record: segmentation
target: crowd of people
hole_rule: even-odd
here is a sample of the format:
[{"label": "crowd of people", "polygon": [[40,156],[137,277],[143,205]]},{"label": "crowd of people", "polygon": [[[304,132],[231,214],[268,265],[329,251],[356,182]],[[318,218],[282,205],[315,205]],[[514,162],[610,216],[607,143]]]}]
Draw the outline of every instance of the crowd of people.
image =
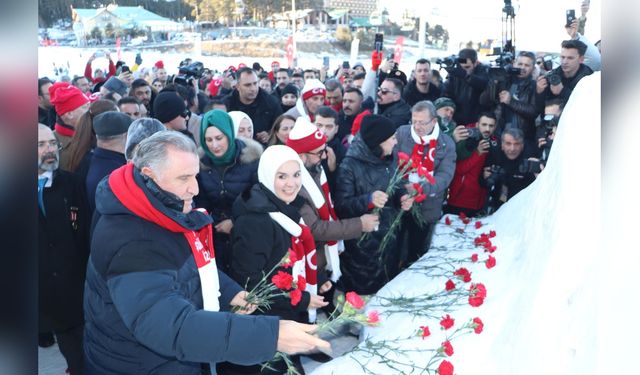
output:
[{"label": "crowd of people", "polygon": [[[480,62],[476,49],[462,48],[443,80],[429,59],[419,58],[408,75],[375,50],[369,64],[344,65],[332,72],[328,67],[284,68],[275,60],[267,72],[259,64],[231,66],[219,75],[187,58],[172,76],[158,60],[148,74],[141,74],[142,58],[139,54],[133,65],[110,59],[106,71],[92,66],[95,56],[90,57],[83,74],[56,83],[46,77],[38,79],[39,325],[41,347],[57,342],[72,374],[199,373],[241,374],[284,373],[283,365],[261,368],[278,351],[290,354],[293,364],[303,373],[299,354],[328,350],[328,343],[312,335],[318,311],[334,312],[339,296],[349,291],[371,295],[429,250],[435,225],[444,213],[480,216],[490,214],[536,179],[550,153],[562,109],[580,79],[600,69],[600,51],[578,32],[580,19],[566,27],[570,38],[560,43],[560,64],[555,68],[541,55],[519,50],[510,64],[491,67]],[[281,271],[306,280],[298,301],[280,294],[265,311],[246,301],[248,290]],[[388,189],[403,154],[409,157],[417,172],[408,173],[396,189]],[[398,214],[403,224],[391,240],[383,241]],[[299,256],[292,268],[279,263],[291,251]]]}]

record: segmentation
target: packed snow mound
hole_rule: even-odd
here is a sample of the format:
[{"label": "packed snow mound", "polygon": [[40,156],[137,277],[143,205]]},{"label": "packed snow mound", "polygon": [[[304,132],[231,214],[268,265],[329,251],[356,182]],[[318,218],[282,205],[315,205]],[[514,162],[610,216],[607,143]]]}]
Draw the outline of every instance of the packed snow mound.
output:
[{"label": "packed snow mound", "polygon": [[[498,234],[492,241],[498,248],[494,255],[498,261],[496,267],[489,270],[479,263],[469,267],[474,281],[485,283],[488,292],[485,302],[481,307],[460,306],[450,309],[459,324],[475,316],[481,317],[485,325],[482,334],[461,336],[452,341],[456,352],[446,360],[454,364],[456,374],[593,374],[596,367],[596,289],[594,272],[600,225],[596,219],[600,210],[600,140],[601,78],[599,72],[580,80],[563,111],[551,154],[545,169],[534,182],[504,205],[492,216],[482,219],[483,227],[475,230],[467,225],[464,230],[476,235],[492,229]],[[449,332],[440,330],[439,319],[414,316],[397,312],[387,316],[374,297],[367,309],[381,310],[382,324],[378,327],[365,329],[360,339],[376,343],[411,336],[421,324],[431,327],[432,337],[400,342],[395,354],[387,353],[388,358],[418,365],[426,363],[433,353],[427,350],[438,348]],[[417,296],[443,289],[446,278],[429,276],[423,270],[443,256],[464,259],[479,251],[473,247],[461,248],[460,233],[453,229],[456,219],[451,227],[442,223],[437,226],[432,249],[416,264],[423,272],[407,269],[378,292],[379,296]],[[410,373],[411,365],[393,370],[361,349],[367,343],[361,343],[354,351],[318,367],[312,374],[383,374]]]}]

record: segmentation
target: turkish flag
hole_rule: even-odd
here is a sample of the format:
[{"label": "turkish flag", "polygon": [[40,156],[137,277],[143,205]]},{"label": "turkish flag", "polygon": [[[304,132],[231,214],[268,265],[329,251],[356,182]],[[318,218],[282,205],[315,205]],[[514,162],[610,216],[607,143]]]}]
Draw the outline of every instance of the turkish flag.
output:
[{"label": "turkish flag", "polygon": [[293,67],[295,55],[295,53],[293,41],[293,36],[289,36],[289,37],[286,44],[286,56],[288,61],[288,65],[289,67]]},{"label": "turkish flag", "polygon": [[402,56],[403,51],[403,47],[404,37],[402,36],[398,36],[395,43],[394,50],[394,62],[398,64],[400,64]]}]

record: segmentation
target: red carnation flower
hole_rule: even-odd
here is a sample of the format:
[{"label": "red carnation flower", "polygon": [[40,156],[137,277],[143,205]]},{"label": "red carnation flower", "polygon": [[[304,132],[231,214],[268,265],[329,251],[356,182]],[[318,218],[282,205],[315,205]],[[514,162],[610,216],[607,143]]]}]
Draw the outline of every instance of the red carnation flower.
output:
[{"label": "red carnation flower", "polygon": [[431,174],[427,173],[424,177],[431,185],[435,185],[436,184],[436,180],[435,179]]},{"label": "red carnation flower", "polygon": [[446,360],[443,360],[440,364],[438,368],[438,375],[453,375],[453,372],[454,368],[452,364]]},{"label": "red carnation flower", "polygon": [[451,225],[451,221],[448,215],[447,217],[446,215],[445,220],[445,224],[447,225]]},{"label": "red carnation flower", "polygon": [[483,330],[484,325],[481,319],[477,317],[473,319],[474,331],[476,334],[480,334]]},{"label": "red carnation flower", "polygon": [[492,238],[496,236],[496,234],[495,230],[491,230],[489,233],[489,238]]},{"label": "red carnation flower", "polygon": [[462,222],[465,224],[469,224],[471,220],[472,219],[467,218],[463,218],[465,219],[462,219]]},{"label": "red carnation flower", "polygon": [[417,168],[417,173],[419,177],[423,178],[427,178],[428,175],[430,175],[428,171],[424,166],[421,166]]},{"label": "red carnation flower", "polygon": [[431,334],[428,326],[420,326],[420,330],[419,333],[423,339],[426,337],[430,336],[430,334]]},{"label": "red carnation flower", "polygon": [[401,164],[406,163],[410,161],[410,159],[409,155],[403,152],[398,152],[398,159]]},{"label": "red carnation flower", "polygon": [[445,286],[445,290],[447,291],[450,291],[455,289],[455,283],[451,280],[450,279],[446,282]]},{"label": "red carnation flower", "polygon": [[277,274],[273,276],[271,280],[274,285],[280,289],[285,290],[291,289],[293,281],[293,277],[291,274],[280,271],[279,270]]},{"label": "red carnation flower", "polygon": [[367,323],[370,325],[375,325],[379,324],[380,320],[378,311],[374,310],[373,310],[369,312],[367,318]]},{"label": "red carnation flower", "polygon": [[476,284],[471,284],[469,298],[468,297],[469,304],[473,307],[477,307],[482,305],[487,294],[485,286],[481,283]]},{"label": "red carnation flower", "polygon": [[365,304],[361,297],[355,292],[347,292],[346,295],[346,301],[356,309],[359,310],[363,308]]},{"label": "red carnation flower", "polygon": [[302,292],[300,289],[296,289],[290,292],[291,304],[292,306],[296,306],[300,301],[302,296]]},{"label": "red carnation flower", "polygon": [[301,275],[298,275],[297,280],[297,288],[301,291],[305,291],[306,289],[306,282],[305,278]]},{"label": "red carnation flower", "polygon": [[458,215],[461,220],[466,219],[467,217],[465,213],[464,212],[460,212]]},{"label": "red carnation flower", "polygon": [[293,266],[293,264],[297,261],[297,257],[295,252],[293,249],[289,249],[288,253],[287,254],[283,260],[281,265],[285,268],[289,268]]},{"label": "red carnation flower", "polygon": [[496,258],[490,255],[489,254],[489,258],[485,261],[485,266],[486,264],[487,269],[489,269],[493,268],[496,264]]},{"label": "red carnation flower", "polygon": [[445,330],[450,328],[454,325],[454,321],[455,321],[453,318],[452,319],[448,313],[440,322],[440,324]]},{"label": "red carnation flower", "polygon": [[492,253],[496,251],[497,249],[497,247],[496,246],[491,244],[491,242],[489,242],[484,245],[485,251]]},{"label": "red carnation flower", "polygon": [[471,259],[472,262],[477,262],[478,260],[478,255],[479,254],[476,253],[472,254]]},{"label": "red carnation flower", "polygon": [[414,198],[415,203],[420,203],[426,200],[427,196],[424,194],[419,194]]},{"label": "red carnation flower", "polygon": [[478,229],[482,227],[482,222],[480,221],[476,221],[475,224],[475,228]]},{"label": "red carnation flower", "polygon": [[465,268],[460,268],[454,272],[454,275],[459,277],[461,279],[466,283],[471,281],[471,273]]},{"label": "red carnation flower", "polygon": [[454,353],[453,347],[452,346],[449,340],[446,341],[442,343],[442,351],[448,356],[452,356]]}]

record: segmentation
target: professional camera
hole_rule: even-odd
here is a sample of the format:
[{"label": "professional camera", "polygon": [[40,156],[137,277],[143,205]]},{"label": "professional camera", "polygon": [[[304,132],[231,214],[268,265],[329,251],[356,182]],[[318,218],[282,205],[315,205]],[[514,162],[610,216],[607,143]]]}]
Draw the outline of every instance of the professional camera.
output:
[{"label": "professional camera", "polygon": [[439,58],[436,60],[436,64],[440,65],[441,70],[443,68],[448,72],[449,72],[455,68],[458,64],[462,64],[466,63],[466,59],[462,59],[457,55],[453,55],[443,58]]},{"label": "professional camera", "polygon": [[193,81],[201,78],[203,74],[204,70],[204,65],[200,62],[194,62],[188,65],[183,65],[179,67],[179,74],[174,77],[174,83],[179,84],[186,86],[193,86]]},{"label": "professional camera", "polygon": [[491,190],[494,188],[498,181],[502,179],[506,173],[506,171],[503,167],[495,165],[492,165],[490,168],[491,175],[486,179],[486,184],[490,189]]},{"label": "professional camera", "polygon": [[524,160],[520,166],[519,165],[519,169],[520,173],[540,173],[541,171],[541,167],[544,163],[542,161],[528,160]]},{"label": "professional camera", "polygon": [[552,70],[545,74],[545,77],[549,85],[557,85],[561,83],[561,78],[558,73],[554,70]]},{"label": "professional camera", "polygon": [[466,148],[471,151],[477,147],[481,140],[488,140],[490,144],[489,153],[494,153],[498,148],[498,142],[490,136],[485,138],[477,127],[468,127],[467,130],[469,136],[466,140]]},{"label": "professional camera", "polygon": [[489,94],[494,100],[497,104],[499,101],[499,93],[505,90],[509,91],[509,85],[513,78],[518,76],[521,72],[521,68],[515,68],[509,65],[502,67],[503,66],[498,67],[494,66],[489,68],[489,75],[490,83],[488,86]]}]

